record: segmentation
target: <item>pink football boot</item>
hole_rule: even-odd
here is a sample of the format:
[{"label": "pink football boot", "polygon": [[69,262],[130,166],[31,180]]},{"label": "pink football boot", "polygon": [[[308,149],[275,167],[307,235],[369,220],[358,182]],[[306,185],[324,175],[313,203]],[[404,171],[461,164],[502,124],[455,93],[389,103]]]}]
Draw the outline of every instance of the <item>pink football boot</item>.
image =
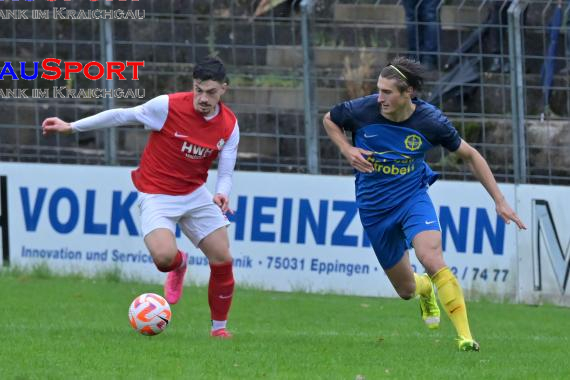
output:
[{"label": "pink football boot", "polygon": [[168,272],[167,278],[164,287],[164,292],[165,298],[169,304],[176,304],[180,299],[182,295],[183,289],[184,280],[187,270],[187,253],[182,253],[183,257],[183,262],[181,266],[177,269]]},{"label": "pink football boot", "polygon": [[211,337],[213,337],[223,339],[230,339],[234,336],[225,328],[220,328],[222,329],[212,330],[210,333]]}]

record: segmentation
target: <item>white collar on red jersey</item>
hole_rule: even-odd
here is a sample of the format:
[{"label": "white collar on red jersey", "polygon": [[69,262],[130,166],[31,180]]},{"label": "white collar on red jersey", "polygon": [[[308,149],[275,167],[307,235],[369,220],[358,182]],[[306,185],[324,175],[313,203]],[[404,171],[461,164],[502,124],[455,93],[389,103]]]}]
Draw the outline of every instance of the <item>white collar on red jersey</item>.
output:
[{"label": "white collar on red jersey", "polygon": [[209,116],[204,116],[204,118],[206,121],[210,121],[211,120],[219,114],[220,110],[219,104],[216,104],[215,109],[213,114]]}]

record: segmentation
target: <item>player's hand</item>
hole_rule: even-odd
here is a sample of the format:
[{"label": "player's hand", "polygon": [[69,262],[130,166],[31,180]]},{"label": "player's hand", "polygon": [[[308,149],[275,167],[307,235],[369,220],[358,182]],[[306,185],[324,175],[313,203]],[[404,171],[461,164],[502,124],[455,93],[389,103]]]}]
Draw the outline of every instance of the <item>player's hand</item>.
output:
[{"label": "player's hand", "polygon": [[233,215],[234,214],[234,210],[230,209],[229,206],[229,199],[226,195],[219,193],[217,193],[213,198],[213,202],[220,207],[223,213],[225,214],[229,212],[229,213]]},{"label": "player's hand", "polygon": [[56,117],[52,117],[44,120],[42,124],[42,128],[43,136],[53,132],[62,133],[72,133],[72,129],[71,124],[64,121]]},{"label": "player's hand", "polygon": [[364,173],[372,173],[374,170],[373,165],[362,156],[370,156],[373,152],[369,151],[359,148],[351,146],[341,153],[345,156],[345,157],[351,166],[357,170]]},{"label": "player's hand", "polygon": [[510,224],[510,221],[513,221],[519,227],[517,228],[525,230],[528,228],[524,224],[520,219],[514,210],[510,207],[508,203],[504,199],[496,203],[496,211],[499,216],[504,220],[506,224]]}]

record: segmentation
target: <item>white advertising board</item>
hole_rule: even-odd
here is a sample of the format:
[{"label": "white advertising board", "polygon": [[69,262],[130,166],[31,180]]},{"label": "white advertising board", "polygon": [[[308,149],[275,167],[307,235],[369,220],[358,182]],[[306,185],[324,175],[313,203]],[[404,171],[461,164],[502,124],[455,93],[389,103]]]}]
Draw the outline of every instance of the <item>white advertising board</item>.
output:
[{"label": "white advertising board", "polygon": [[518,187],[517,194],[520,216],[528,222],[528,233],[518,233],[517,244],[519,248],[519,287],[518,291],[520,302],[534,304],[546,302],[570,306],[570,293],[568,284],[570,269],[570,187],[554,186],[540,186],[527,185]]},{"label": "white advertising board", "polygon": [[[296,290],[376,296],[397,296],[383,272],[362,229],[354,201],[353,177],[321,176],[236,172],[231,200],[235,212],[229,232],[237,282],[267,289],[286,291]],[[140,235],[137,194],[130,180],[131,168],[0,163],[0,175],[6,178],[8,203],[10,265],[28,266],[44,262],[56,271],[92,274],[98,271],[119,270],[125,276],[152,282],[162,282],[165,276],[156,270]],[[479,183],[438,181],[430,190],[442,226],[444,258],[462,284],[467,294],[489,296],[513,301],[517,298],[519,261],[516,244],[522,241],[513,224],[505,225],[496,215],[493,202]],[[180,247],[190,254],[189,281],[204,285],[208,281],[209,269],[201,253],[182,235],[178,240]],[[515,204],[515,186],[504,184],[501,188],[510,204]],[[215,171],[210,174],[208,185],[212,189],[216,176]],[[412,263],[419,271],[423,270],[412,252]]]}]

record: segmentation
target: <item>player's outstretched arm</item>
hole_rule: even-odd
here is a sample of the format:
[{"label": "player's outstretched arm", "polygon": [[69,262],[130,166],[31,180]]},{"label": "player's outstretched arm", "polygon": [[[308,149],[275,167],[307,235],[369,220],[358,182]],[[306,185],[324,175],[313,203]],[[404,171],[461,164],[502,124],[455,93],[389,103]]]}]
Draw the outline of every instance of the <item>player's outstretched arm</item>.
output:
[{"label": "player's outstretched arm", "polygon": [[72,133],[72,129],[71,124],[64,121],[56,117],[51,117],[44,120],[42,124],[42,132],[44,136],[50,133],[63,133],[67,134]]},{"label": "player's outstretched arm", "polygon": [[44,120],[42,124],[43,135],[53,132],[66,133],[87,131],[119,126],[143,124],[149,129],[159,131],[164,124],[168,115],[168,95],[161,95],[141,105],[130,108],[122,108],[107,110],[71,123],[67,123],[56,117],[51,117]]},{"label": "player's outstretched arm", "polygon": [[331,120],[329,112],[323,117],[323,125],[328,136],[339,149],[341,153],[347,160],[352,167],[361,172],[365,173],[369,173],[373,172],[373,167],[371,163],[364,158],[364,156],[368,156],[372,154],[372,152],[352,146],[348,141],[341,128]]},{"label": "player's outstretched arm", "polygon": [[471,171],[474,175],[481,183],[493,199],[495,202],[497,214],[509,225],[512,220],[517,225],[519,229],[526,229],[526,227],[514,210],[511,207],[500,190],[488,164],[480,153],[466,142],[463,139],[460,146],[456,152],[469,166]]}]

